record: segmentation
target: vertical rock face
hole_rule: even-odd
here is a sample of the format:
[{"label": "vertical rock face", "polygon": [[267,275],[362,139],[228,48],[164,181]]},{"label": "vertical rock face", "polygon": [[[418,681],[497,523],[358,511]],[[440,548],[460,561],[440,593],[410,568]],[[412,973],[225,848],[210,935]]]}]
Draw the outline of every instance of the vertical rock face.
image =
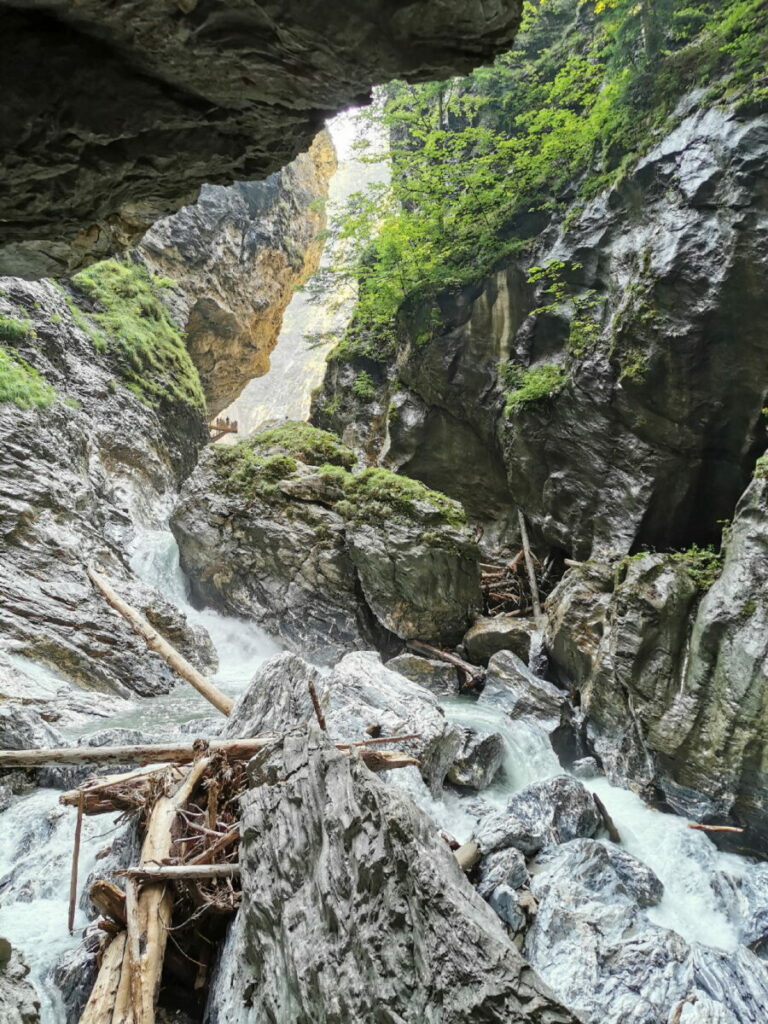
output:
[{"label": "vertical rock face", "polygon": [[765,686],[767,659],[766,551],[768,547],[767,480],[757,477],[739,502],[726,547],[722,571],[703,597],[680,561],[665,555],[636,556],[617,569],[592,567],[570,571],[549,598],[550,622],[546,638],[553,659],[563,676],[578,687],[595,747],[612,776],[659,787],[675,808],[694,817],[728,817],[748,830],[734,839],[737,845],[752,852],[764,851],[768,827],[768,706]]},{"label": "vertical rock face", "polygon": [[284,312],[293,291],[317,266],[322,245],[319,235],[326,221],[322,208],[337,161],[329,134],[321,132],[307,152],[262,182],[243,183],[229,187],[204,186],[198,202],[157,223],[143,239],[139,251],[152,270],[179,283],[170,297],[175,319],[184,328],[187,347],[199,371],[209,413],[214,416],[236,398],[248,380],[268,372],[269,354],[276,343]]},{"label": "vertical rock face", "polygon": [[293,732],[249,766],[252,787],[243,798],[243,840],[241,848],[243,903],[224,950],[209,1002],[208,1024],[243,1024],[278,1020],[298,1024],[341,1024],[348,1021],[423,1021],[432,1024],[462,1024],[469,1019],[478,1024],[566,1024],[575,1018],[558,1006],[524,961],[494,914],[463,876],[454,857],[426,817],[402,794],[378,780],[360,762],[330,748],[327,739]]},{"label": "vertical rock face", "polygon": [[27,979],[28,970],[19,953],[11,948],[7,940],[0,938],[0,1019],[5,1024],[40,1024],[39,1003],[34,989]]},{"label": "vertical rock face", "polygon": [[2,135],[5,158],[0,209],[0,273],[40,277],[66,273],[137,241],[153,222],[194,199],[200,184],[262,179],[306,149],[326,118],[344,107],[369,101],[371,85],[402,77],[419,81],[464,72],[508,48],[516,33],[522,5],[518,0],[430,0],[420,3],[368,0],[315,5],[293,0],[279,3],[181,0],[174,5],[145,0],[126,6],[87,0],[75,6],[63,0],[18,0],[0,7],[0,29],[6,55],[0,75],[6,106]]},{"label": "vertical rock face", "polygon": [[[442,327],[433,340],[402,348],[394,367],[330,364],[323,397],[316,404],[318,422],[341,433],[360,410],[343,402],[356,371],[365,368],[376,378],[382,418],[371,422],[378,437],[367,437],[367,449],[389,464],[465,502],[471,516],[482,520],[513,503],[523,508],[540,539],[581,559],[630,550],[643,544],[663,548],[715,541],[719,521],[729,517],[766,442],[762,410],[768,390],[768,351],[764,326],[764,296],[767,285],[768,213],[762,179],[768,156],[768,115],[699,108],[695,95],[682,102],[680,125],[653,148],[616,187],[541,232],[526,260],[512,261],[480,282],[439,297]],[[505,411],[505,386],[499,375],[499,361],[526,368],[561,367],[560,387]],[[527,281],[528,267],[562,260],[568,300],[553,308],[542,289]],[[580,348],[571,340],[576,301],[593,303],[594,337]]]}]

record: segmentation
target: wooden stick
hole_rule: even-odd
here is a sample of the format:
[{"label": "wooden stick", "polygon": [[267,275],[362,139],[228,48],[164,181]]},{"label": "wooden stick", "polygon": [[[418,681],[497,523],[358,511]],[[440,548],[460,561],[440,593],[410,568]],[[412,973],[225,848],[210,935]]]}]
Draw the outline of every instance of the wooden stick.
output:
[{"label": "wooden stick", "polygon": [[108,604],[118,612],[145,641],[150,650],[156,653],[182,678],[188,682],[215,707],[225,715],[229,715],[235,702],[219,690],[150,625],[145,618],[122,599],[102,575],[91,566],[87,566],[87,573],[91,581],[104,597]]},{"label": "wooden stick", "polygon": [[483,669],[465,661],[454,654],[443,651],[426,643],[414,640],[409,642],[407,646],[419,653],[425,653],[436,659],[441,660],[457,668],[464,673],[465,679],[464,688],[473,688],[481,682],[484,676]]},{"label": "wooden stick", "polygon": [[126,894],[117,886],[105,879],[97,879],[92,885],[88,895],[90,899],[100,912],[125,927],[126,923]]},{"label": "wooden stick", "polygon": [[308,689],[320,730],[327,732],[327,725],[312,679],[308,683]]},{"label": "wooden stick", "polygon": [[76,912],[78,871],[82,829],[84,799],[81,794],[78,806],[71,866],[69,907],[68,912],[68,929],[71,936],[74,931],[74,923]]},{"label": "wooden stick", "polygon": [[105,1024],[113,1020],[113,1013],[123,968],[126,937],[124,932],[115,937],[105,951],[97,979],[87,1003],[80,1017],[80,1024]]},{"label": "wooden stick", "polygon": [[741,827],[723,826],[710,825],[693,823],[689,823],[688,826],[691,829],[707,832],[718,833],[718,832],[727,833],[744,833],[745,829]]},{"label": "wooden stick", "polygon": [[[10,751],[0,751],[0,768],[15,767],[36,767],[50,764],[125,763],[155,764],[166,762],[185,764],[194,760],[198,752],[192,743],[174,745],[147,745],[79,748],[58,748]],[[210,741],[207,749],[211,754],[222,753],[235,760],[248,760],[260,750],[276,742],[276,736],[262,736],[250,739],[238,740]],[[335,745],[337,749],[345,750],[354,747],[365,747],[417,738],[420,734],[411,734],[410,736],[388,737]],[[70,801],[69,794],[61,794],[66,797],[65,803]]]},{"label": "wooden stick", "polygon": [[465,872],[469,872],[480,859],[480,851],[478,843],[474,841],[469,841],[454,851],[454,855],[461,869]]},{"label": "wooden stick", "polygon": [[168,881],[188,879],[197,880],[232,878],[240,875],[240,865],[235,863],[231,864],[191,864],[185,863],[170,865],[146,865],[123,870],[118,873],[125,876],[131,883],[170,880]]},{"label": "wooden stick", "polygon": [[535,573],[535,570],[524,516],[521,510],[518,510],[518,517],[525,561],[531,594],[535,620],[537,625],[542,617],[542,613]]},{"label": "wooden stick", "polygon": [[593,800],[602,820],[611,841],[617,844],[621,844],[621,838],[617,828],[604,803],[598,795],[593,793]]},{"label": "wooden stick", "polygon": [[240,831],[237,829],[229,832],[216,841],[207,849],[196,856],[189,859],[186,863],[190,865],[203,864],[208,863],[214,859],[216,855],[235,843],[240,837]]},{"label": "wooden stick", "polygon": [[355,751],[371,771],[378,772],[420,765],[420,761],[414,757],[395,751],[386,751],[375,748],[356,748]]}]

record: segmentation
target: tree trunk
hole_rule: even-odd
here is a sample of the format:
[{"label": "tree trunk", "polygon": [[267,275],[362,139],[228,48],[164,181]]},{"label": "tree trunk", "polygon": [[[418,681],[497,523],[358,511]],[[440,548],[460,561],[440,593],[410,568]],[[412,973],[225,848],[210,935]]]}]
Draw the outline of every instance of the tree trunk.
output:
[{"label": "tree trunk", "polygon": [[159,655],[182,678],[188,682],[219,711],[226,715],[230,714],[234,701],[223,693],[206,678],[151,626],[143,616],[124,601],[101,575],[89,566],[86,570],[90,580],[106,599],[107,603],[122,615],[136,632],[144,639],[150,649]]},{"label": "tree trunk", "polygon": [[113,1020],[113,1013],[124,967],[124,954],[127,936],[122,932],[113,939],[105,951],[97,979],[88,1001],[80,1018],[80,1024],[107,1024]]}]

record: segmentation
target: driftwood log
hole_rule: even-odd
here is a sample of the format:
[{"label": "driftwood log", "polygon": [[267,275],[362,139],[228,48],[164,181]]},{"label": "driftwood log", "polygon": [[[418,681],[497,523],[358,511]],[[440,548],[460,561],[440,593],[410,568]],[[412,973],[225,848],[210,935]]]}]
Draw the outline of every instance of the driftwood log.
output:
[{"label": "driftwood log", "polygon": [[185,658],[163,637],[159,634],[141,614],[124,601],[104,577],[90,565],[86,570],[90,580],[111,607],[117,611],[145,641],[149,649],[158,654],[179,676],[187,681],[207,700],[223,714],[229,715],[234,704],[233,700],[216,687]]},{"label": "driftwood log", "polygon": [[460,689],[473,689],[484,684],[485,672],[483,668],[468,662],[451,652],[447,652],[421,641],[413,640],[406,645],[421,655],[426,655],[431,658],[443,661],[457,668],[464,675],[464,682]]}]

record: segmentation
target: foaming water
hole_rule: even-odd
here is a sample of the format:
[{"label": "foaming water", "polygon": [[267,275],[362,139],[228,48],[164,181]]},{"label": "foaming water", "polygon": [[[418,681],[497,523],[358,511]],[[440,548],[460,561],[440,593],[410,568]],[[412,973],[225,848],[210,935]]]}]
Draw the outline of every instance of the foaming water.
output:
[{"label": "foaming water", "polygon": [[[684,939],[728,951],[738,947],[738,934],[728,888],[717,885],[720,875],[740,876],[745,862],[737,856],[721,853],[703,833],[690,829],[687,819],[648,808],[635,793],[611,785],[605,778],[586,781],[585,785],[602,799],[621,836],[622,848],[650,867],[664,884],[665,894],[660,904],[646,911],[651,922],[679,933]],[[484,803],[492,810],[504,810],[512,794],[533,783],[563,773],[547,735],[534,720],[510,720],[501,710],[479,704],[471,698],[447,698],[440,701],[448,720],[463,727],[502,734],[505,750],[503,767],[493,784],[481,794],[464,795],[452,790],[445,791],[438,800],[433,799],[415,769],[392,774],[393,780],[406,789],[435,822],[462,843],[470,838]]]},{"label": "foaming water", "polygon": [[[73,935],[68,932],[68,887],[76,816],[58,803],[59,791],[40,789],[3,812],[0,830],[0,934],[21,950],[30,969],[30,980],[36,989],[41,1005],[41,1024],[65,1024],[66,1016],[61,996],[51,977],[51,970],[62,955],[77,946],[87,921],[82,909],[77,910]],[[95,865],[97,852],[115,836],[115,827],[110,815],[96,818],[84,818],[78,877],[78,894]]]}]

